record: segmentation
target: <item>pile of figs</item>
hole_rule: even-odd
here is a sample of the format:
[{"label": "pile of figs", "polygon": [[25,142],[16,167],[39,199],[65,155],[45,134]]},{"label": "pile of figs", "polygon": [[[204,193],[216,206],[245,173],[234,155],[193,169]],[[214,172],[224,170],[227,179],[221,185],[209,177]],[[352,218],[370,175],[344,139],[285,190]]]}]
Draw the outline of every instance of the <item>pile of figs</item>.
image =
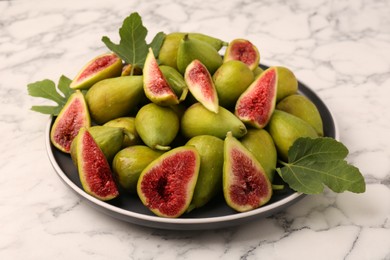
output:
[{"label": "pile of figs", "polygon": [[50,136],[52,144],[65,153],[69,153],[78,171],[83,190],[99,200],[110,200],[120,196],[137,196],[148,209],[158,216],[173,218],[202,207],[218,194],[223,195],[228,206],[239,212],[249,211],[267,203],[272,196],[274,175],[278,160],[287,161],[287,151],[298,137],[317,137],[323,135],[322,119],[315,105],[306,97],[298,93],[298,83],[293,73],[286,67],[276,66],[263,69],[259,67],[260,55],[255,45],[244,39],[235,39],[228,43],[216,38],[198,33],[179,33],[167,34],[159,52],[155,54],[150,48],[142,68],[126,64],[113,52],[98,56],[85,65],[71,83],[70,87],[75,90],[53,123]]}]

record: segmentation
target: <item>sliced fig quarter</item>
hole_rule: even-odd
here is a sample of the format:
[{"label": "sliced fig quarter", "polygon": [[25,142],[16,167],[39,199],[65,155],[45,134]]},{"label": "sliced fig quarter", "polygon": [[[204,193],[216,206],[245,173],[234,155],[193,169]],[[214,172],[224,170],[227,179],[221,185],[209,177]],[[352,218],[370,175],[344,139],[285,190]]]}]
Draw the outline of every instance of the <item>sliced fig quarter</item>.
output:
[{"label": "sliced fig quarter", "polygon": [[261,128],[265,127],[268,123],[270,119],[275,108],[276,100],[277,84],[277,80],[278,76],[276,67],[271,67],[266,70],[259,76],[255,80],[248,88],[239,98],[236,103],[235,110],[235,115],[245,123],[257,128]]},{"label": "sliced fig quarter", "polygon": [[101,80],[114,77],[120,76],[122,71],[122,61],[116,54],[112,53],[100,55],[90,61],[81,69],[77,75],[73,80],[69,86],[73,89],[89,89],[92,85]]},{"label": "sliced fig quarter", "polygon": [[113,199],[119,195],[110,166],[104,154],[95,141],[87,129],[88,128],[82,127],[78,135],[76,147],[77,151],[77,164],[80,181],[85,192],[96,198],[104,201]]},{"label": "sliced fig quarter", "polygon": [[239,212],[243,212],[255,209],[263,205],[269,201],[272,195],[272,186],[262,166],[250,152],[229,132],[225,140],[224,149],[223,182],[223,191],[226,203],[233,209]]},{"label": "sliced fig quarter", "polygon": [[200,162],[200,156],[195,147],[189,146],[182,146],[173,149],[165,153],[150,163],[142,172],[138,180],[137,187],[137,193],[144,205],[155,214],[162,217],[173,218],[181,216],[187,209],[192,199],[199,172]]},{"label": "sliced fig quarter", "polygon": [[91,123],[89,112],[84,96],[80,90],[76,90],[69,98],[67,102],[64,106],[55,120],[53,125],[51,129],[50,136],[51,143],[57,148],[62,151],[66,153],[70,153],[71,144],[74,139],[77,135],[81,127],[89,127]]},{"label": "sliced fig quarter", "polygon": [[151,48],[150,48],[146,58],[143,70],[143,74],[144,90],[146,97],[151,101],[156,104],[164,106],[174,105],[179,103],[179,100],[172,88],[170,87],[168,82],[165,78],[158,64],[153,52]]},{"label": "sliced fig quarter", "polygon": [[246,64],[252,71],[256,69],[258,67],[260,59],[260,54],[256,46],[249,41],[245,39],[234,39],[234,40],[230,42],[225,52],[224,58],[223,62],[226,62],[230,60],[238,60]]},{"label": "sliced fig quarter", "polygon": [[184,78],[191,93],[197,101],[198,101],[203,105],[209,110],[215,113],[219,113],[218,112],[219,105],[217,92],[210,74],[206,67],[198,60],[193,60],[187,67],[185,73]]}]

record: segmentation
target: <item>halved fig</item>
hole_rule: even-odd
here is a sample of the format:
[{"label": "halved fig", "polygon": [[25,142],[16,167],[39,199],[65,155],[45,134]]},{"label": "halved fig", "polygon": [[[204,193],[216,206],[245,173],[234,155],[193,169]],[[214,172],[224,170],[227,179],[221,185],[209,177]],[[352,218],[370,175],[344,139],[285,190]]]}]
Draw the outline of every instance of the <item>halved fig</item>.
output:
[{"label": "halved fig", "polygon": [[116,198],[119,194],[118,190],[116,185],[108,162],[104,154],[95,141],[87,129],[84,127],[80,129],[76,145],[77,165],[80,181],[85,192],[96,198],[104,201]]},{"label": "halved fig", "polygon": [[248,65],[248,66],[252,71],[256,69],[258,67],[260,59],[260,54],[256,46],[249,41],[245,39],[234,39],[234,40],[230,42],[225,52],[223,62],[226,62],[230,60],[238,60]]},{"label": "halved fig", "polygon": [[215,113],[219,113],[218,112],[219,105],[217,92],[210,74],[206,67],[197,59],[191,62],[187,67],[185,71],[184,78],[189,90],[195,99],[203,105],[209,110]]},{"label": "halved fig", "polygon": [[276,67],[271,67],[266,70],[259,76],[255,80],[248,88],[239,98],[236,103],[235,112],[236,116],[244,122],[257,128],[262,128],[267,125],[274,110],[276,101],[277,81],[278,76]]},{"label": "halved fig", "polygon": [[116,77],[121,75],[122,69],[122,61],[116,54],[112,53],[100,55],[91,60],[81,69],[77,75],[73,80],[69,86],[73,89],[88,89],[95,83],[101,80],[108,78]]},{"label": "halved fig", "polygon": [[229,207],[239,212],[243,212],[255,209],[263,205],[269,201],[272,195],[272,186],[262,166],[250,152],[229,132],[225,140],[224,149],[223,183],[223,191],[225,200]]},{"label": "halved fig", "polygon": [[80,90],[76,90],[69,98],[67,102],[64,106],[55,120],[53,125],[51,129],[50,136],[51,143],[57,148],[62,151],[66,153],[70,153],[70,149],[72,141],[77,135],[81,127],[89,127],[91,123],[89,111],[84,97]]},{"label": "halved fig", "polygon": [[195,186],[198,178],[200,163],[200,157],[195,147],[189,146],[180,146],[165,153],[150,163],[142,172],[138,180],[137,187],[137,193],[144,205],[155,214],[162,217],[175,218],[181,216],[186,210],[191,202]]},{"label": "halved fig", "polygon": [[144,90],[146,97],[154,103],[165,106],[173,105],[179,103],[179,100],[175,93],[169,85],[158,65],[157,61],[151,48],[150,48],[146,58],[143,70],[143,74]]}]

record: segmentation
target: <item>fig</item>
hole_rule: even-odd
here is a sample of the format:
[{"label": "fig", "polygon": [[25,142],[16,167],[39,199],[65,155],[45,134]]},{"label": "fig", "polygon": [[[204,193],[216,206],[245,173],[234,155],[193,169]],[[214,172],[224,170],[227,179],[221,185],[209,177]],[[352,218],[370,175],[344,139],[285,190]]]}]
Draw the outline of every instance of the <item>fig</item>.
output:
[{"label": "fig", "polygon": [[255,209],[267,203],[270,199],[272,195],[272,186],[262,166],[250,152],[229,132],[224,142],[224,153],[223,176],[223,192],[225,200],[228,206],[239,212],[243,212]]},{"label": "fig", "polygon": [[98,82],[89,89],[86,94],[86,99],[92,119],[98,124],[103,124],[115,118],[126,116],[134,110],[138,104],[143,94],[143,76],[123,76],[121,77],[106,79]]},{"label": "fig", "polygon": [[131,64],[125,64],[122,69],[121,74],[121,76],[139,75],[142,75],[142,68],[138,67],[139,66],[134,66]]},{"label": "fig", "polygon": [[98,199],[105,201],[110,200],[117,197],[119,194],[110,166],[106,158],[88,130],[85,127],[81,128],[78,136],[76,140],[77,165],[80,181],[85,192]]},{"label": "fig", "polygon": [[235,60],[231,60],[222,64],[213,75],[213,79],[218,96],[219,100],[219,105],[228,108],[234,107],[235,104],[240,95],[245,91],[254,80],[254,75],[252,71],[243,62]]},{"label": "fig", "polygon": [[224,147],[224,143],[222,139],[208,135],[201,135],[192,138],[185,144],[188,146],[194,146],[200,155],[200,166],[198,178],[191,203],[186,212],[188,212],[196,208],[200,208],[210,201],[217,194],[221,191],[222,185],[223,154]]},{"label": "fig", "polygon": [[54,122],[50,132],[50,139],[52,144],[58,149],[66,153],[70,153],[70,149],[72,141],[77,135],[81,127],[89,127],[91,123],[89,111],[84,97],[80,90],[76,90],[69,98],[57,117]]},{"label": "fig", "polygon": [[281,110],[294,115],[302,119],[310,124],[316,131],[319,136],[323,136],[324,132],[323,131],[323,124],[321,116],[315,104],[311,100],[304,96],[299,94],[295,94],[288,96],[283,99],[276,105],[276,109]]},{"label": "fig", "polygon": [[257,78],[260,74],[264,72],[264,70],[259,66],[258,66],[253,70],[254,78]]},{"label": "fig", "polygon": [[159,67],[156,59],[151,48],[150,47],[146,58],[143,70],[144,77],[143,78],[143,82],[144,90],[146,97],[154,103],[161,105],[167,106],[169,105],[178,104],[179,102],[178,98],[175,93],[171,88],[168,83]]},{"label": "fig", "polygon": [[267,176],[271,183],[273,182],[274,176],[275,171],[277,163],[277,153],[275,145],[271,136],[265,129],[249,129],[246,135],[239,140],[252,154],[258,161],[262,166]]},{"label": "fig", "polygon": [[252,44],[249,40],[243,39],[233,39],[235,40],[231,41],[226,49],[223,60],[223,62],[226,62],[230,60],[237,60],[241,61],[247,65],[252,71],[256,69],[258,67],[260,59],[260,54],[256,46]]},{"label": "fig", "polygon": [[279,66],[277,66],[278,75],[277,88],[277,94],[276,98],[277,102],[290,95],[295,94],[297,93],[298,89],[298,82],[293,72],[289,69],[285,67]]},{"label": "fig", "polygon": [[155,214],[162,217],[175,218],[181,216],[187,209],[191,201],[199,173],[200,161],[200,157],[195,147],[186,146],[182,146],[173,149],[165,153],[153,161],[142,171],[137,184],[137,193],[143,204]]},{"label": "fig", "polygon": [[153,103],[149,103],[141,108],[138,112],[135,118],[135,124],[136,130],[143,141],[146,145],[153,149],[164,150],[168,150],[171,148],[169,145],[175,138],[178,133],[179,129],[179,118],[177,114],[169,107],[165,107],[157,105]]},{"label": "fig", "polygon": [[195,103],[188,108],[184,113],[181,120],[181,131],[184,136],[188,138],[191,138],[198,135],[211,135],[223,139],[226,137],[227,132],[231,131],[235,137],[239,138],[246,134],[247,130],[243,122],[238,119],[233,113],[223,107],[219,107],[218,113],[211,112],[207,109],[200,103]]},{"label": "fig", "polygon": [[211,75],[207,69],[199,60],[195,59],[188,65],[185,71],[184,78],[189,90],[195,99],[199,102],[209,110],[215,113],[219,113],[218,112],[219,105],[217,92],[214,85]]},{"label": "fig", "polygon": [[178,98],[179,96],[179,101],[181,101],[185,100],[188,92],[188,88],[186,83],[182,75],[175,68],[165,65],[159,65],[160,69],[163,74],[169,85],[175,93]]},{"label": "fig", "polygon": [[142,142],[136,130],[135,125],[135,118],[133,117],[121,117],[109,121],[104,124],[104,126],[117,127],[123,129],[124,135],[122,146],[122,148],[123,148],[134,145],[141,144]]},{"label": "fig", "polygon": [[184,74],[187,67],[192,61],[196,59],[200,61],[208,70],[211,75],[222,65],[222,58],[216,49],[209,44],[203,41],[194,38],[186,34],[180,42],[179,47],[177,53],[177,68],[180,73]]},{"label": "fig", "polygon": [[142,171],[154,160],[159,157],[163,153],[160,151],[154,150],[144,145],[135,145],[133,146],[124,148],[117,153],[114,158],[112,163],[112,167],[114,175],[119,185],[123,188],[130,193],[136,193],[137,189],[137,185],[138,179]]},{"label": "fig", "polygon": [[166,36],[160,50],[158,58],[162,65],[167,65],[176,69],[177,69],[177,54],[180,42],[184,37],[187,33],[191,37],[202,41],[209,44],[215,49],[219,51],[222,47],[227,45],[227,43],[221,40],[204,34],[198,33],[173,32],[167,35]]},{"label": "fig", "polygon": [[116,77],[121,75],[122,67],[122,61],[116,54],[112,53],[100,55],[90,61],[80,70],[76,76],[72,81],[69,88],[76,89],[88,89],[94,84],[99,81],[104,79]]},{"label": "fig", "polygon": [[287,162],[288,158],[288,151],[289,149],[295,141],[297,139],[301,137],[309,137],[314,138],[318,137],[317,133],[313,127],[310,124],[298,117],[283,111],[275,109],[275,110],[267,127],[269,132],[273,139],[279,156],[283,160]]},{"label": "fig", "polygon": [[275,107],[276,97],[276,91],[278,76],[277,71],[275,67],[271,67],[266,70],[259,76],[255,80],[248,88],[245,92],[241,94],[236,103],[235,110],[236,116],[246,123],[257,128],[262,128],[266,126],[273,112]]}]

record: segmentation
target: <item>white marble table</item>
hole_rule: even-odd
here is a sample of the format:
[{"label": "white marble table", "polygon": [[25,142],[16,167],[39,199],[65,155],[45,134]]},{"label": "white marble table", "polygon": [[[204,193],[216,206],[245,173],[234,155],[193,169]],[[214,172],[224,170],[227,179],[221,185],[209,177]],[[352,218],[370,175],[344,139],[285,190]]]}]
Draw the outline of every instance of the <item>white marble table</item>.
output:
[{"label": "white marble table", "polygon": [[[0,1],[0,141],[0,259],[390,259],[390,55],[390,3],[386,0],[329,1],[325,0],[301,1],[171,1],[167,0],[131,1],[78,1],[20,0],[16,1]],[[49,117],[30,111],[30,106],[46,102],[28,96],[26,84],[47,78],[56,81],[62,74],[72,77],[87,60],[106,50],[101,38],[104,34],[117,41],[119,28],[124,18],[134,11],[140,12],[150,37],[159,31],[198,31],[228,40],[240,37],[249,39],[258,46],[262,55],[261,62],[268,65],[283,65],[292,69],[300,80],[310,86],[326,103],[336,116],[340,132],[340,139],[350,150],[349,161],[361,169],[366,179],[367,191],[360,195],[349,193],[337,194],[327,191],[323,195],[309,196],[276,215],[240,226],[218,230],[184,232],[159,230],[138,226],[117,220],[99,212],[89,206],[60,181],[49,162],[45,148],[44,133]]]}]

